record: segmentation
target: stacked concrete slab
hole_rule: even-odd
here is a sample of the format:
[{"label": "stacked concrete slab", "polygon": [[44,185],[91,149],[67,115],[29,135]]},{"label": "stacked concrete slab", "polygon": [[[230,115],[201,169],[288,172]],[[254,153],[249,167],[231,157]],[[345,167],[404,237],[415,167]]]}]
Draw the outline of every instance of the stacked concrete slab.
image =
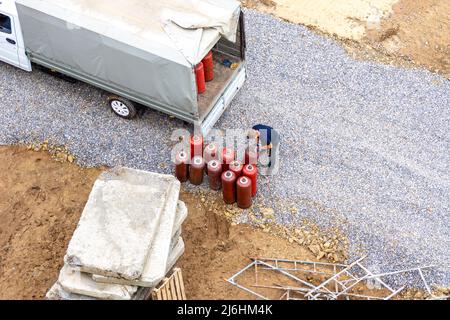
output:
[{"label": "stacked concrete slab", "polygon": [[100,175],[94,185],[77,227],[70,242],[58,280],[46,295],[48,299],[78,300],[83,299],[113,299],[121,300],[144,299],[165,276],[184,252],[184,243],[181,237],[181,226],[187,215],[187,209],[184,203],[178,200],[180,188],[180,183],[172,176],[120,167],[109,170]]}]

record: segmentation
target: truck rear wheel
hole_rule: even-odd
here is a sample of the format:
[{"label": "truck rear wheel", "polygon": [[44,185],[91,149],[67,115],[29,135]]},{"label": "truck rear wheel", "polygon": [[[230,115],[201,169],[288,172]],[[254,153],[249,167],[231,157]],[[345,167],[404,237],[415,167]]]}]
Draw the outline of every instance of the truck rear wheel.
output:
[{"label": "truck rear wheel", "polygon": [[120,117],[121,117],[125,119],[131,119],[135,117],[137,113],[137,111],[136,107],[133,102],[127,99],[117,96],[110,96],[108,99],[108,103],[114,113]]}]

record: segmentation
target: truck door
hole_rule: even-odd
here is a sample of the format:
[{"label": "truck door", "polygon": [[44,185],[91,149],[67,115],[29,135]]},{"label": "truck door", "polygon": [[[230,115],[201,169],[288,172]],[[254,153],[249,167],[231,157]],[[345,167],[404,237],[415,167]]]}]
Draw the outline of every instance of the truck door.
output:
[{"label": "truck door", "polygon": [[14,28],[14,24],[13,17],[7,15],[0,12],[0,60],[18,67],[20,67],[20,63],[19,59],[17,41]]}]

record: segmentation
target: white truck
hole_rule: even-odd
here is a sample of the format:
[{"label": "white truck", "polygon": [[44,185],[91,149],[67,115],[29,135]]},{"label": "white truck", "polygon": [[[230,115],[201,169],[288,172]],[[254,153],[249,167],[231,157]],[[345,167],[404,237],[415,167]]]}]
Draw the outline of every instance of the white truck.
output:
[{"label": "white truck", "polygon": [[[133,118],[136,114],[136,104],[147,106],[194,124],[206,135],[228,106],[246,79],[244,16],[239,3],[234,0],[73,0],[0,0],[0,60],[29,72],[35,64],[95,86],[110,93],[108,100],[109,105],[116,114],[124,118]],[[198,95],[195,68],[212,49],[214,59],[214,80],[206,83],[206,92]]]}]

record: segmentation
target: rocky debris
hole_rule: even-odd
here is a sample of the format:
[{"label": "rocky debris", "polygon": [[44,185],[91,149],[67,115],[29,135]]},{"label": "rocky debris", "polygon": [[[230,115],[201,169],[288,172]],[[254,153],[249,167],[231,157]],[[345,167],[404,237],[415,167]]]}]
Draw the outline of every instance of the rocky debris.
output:
[{"label": "rocky debris", "polygon": [[333,262],[342,262],[348,260],[348,239],[336,228],[324,229],[306,220],[304,220],[302,225],[291,228],[272,223],[270,224],[264,223],[260,225],[263,231],[280,236],[287,239],[291,243],[296,243],[307,248],[311,252],[315,255],[317,260],[326,259]]},{"label": "rocky debris", "polygon": [[450,294],[450,287],[435,286],[431,287],[432,295],[428,292],[424,290],[415,288],[410,288],[405,290],[402,294],[402,299],[413,300],[427,300],[434,299],[432,300],[441,299],[448,299],[448,298]]},{"label": "rocky debris", "polygon": [[446,287],[435,286],[434,289],[433,294],[437,296],[446,296],[450,295],[450,286]]},{"label": "rocky debris", "polygon": [[49,140],[45,140],[44,142],[38,143],[28,144],[27,147],[28,150],[32,150],[37,152],[42,151],[48,152],[54,160],[61,162],[65,162],[74,163],[76,159],[74,155],[71,154],[65,146],[57,146],[49,144]]},{"label": "rocky debris", "polygon": [[290,215],[294,216],[298,214],[297,208],[294,204],[283,201],[276,201],[273,208],[261,202],[264,201],[255,202],[251,209],[245,210],[238,208],[236,204],[230,205],[224,204],[221,198],[221,194],[210,190],[197,189],[192,191],[201,201],[201,205],[207,210],[226,217],[233,225],[240,223],[240,218],[244,215],[249,218],[246,222],[256,227],[260,228],[265,232],[285,238],[291,243],[295,243],[305,247],[315,255],[318,260],[325,259],[332,262],[342,262],[348,260],[348,254],[349,240],[338,227],[321,228],[316,224],[306,219],[300,219],[300,222],[290,225],[282,225],[277,222],[277,215],[281,212],[286,212]]},{"label": "rocky debris", "polygon": [[184,243],[181,237],[181,225],[187,216],[187,208],[184,203],[178,200],[180,183],[172,176],[119,167],[102,173],[95,183],[76,229],[68,247],[64,265],[57,282],[47,294],[47,299],[77,299],[79,295],[102,299],[127,300],[134,299],[137,293],[143,296],[141,288],[153,288],[160,282],[184,252]]},{"label": "rocky debris", "polygon": [[269,220],[273,220],[275,216],[274,215],[274,210],[271,208],[261,208],[260,211],[264,219]]}]

